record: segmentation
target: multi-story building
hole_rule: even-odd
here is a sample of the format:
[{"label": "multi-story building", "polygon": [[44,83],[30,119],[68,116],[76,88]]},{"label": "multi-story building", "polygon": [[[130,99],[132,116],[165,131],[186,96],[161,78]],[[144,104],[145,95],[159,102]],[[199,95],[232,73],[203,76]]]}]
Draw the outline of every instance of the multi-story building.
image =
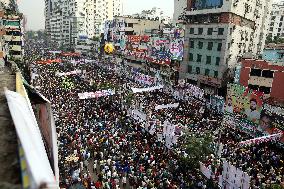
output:
[{"label": "multi-story building", "polygon": [[284,37],[284,1],[278,3],[272,4],[271,15],[269,23],[268,32],[268,36],[269,34],[272,38],[273,39],[276,37]]},{"label": "multi-story building", "polygon": [[180,17],[186,10],[187,6],[187,0],[174,0],[174,8],[173,23],[175,25],[180,22],[181,22]]},{"label": "multi-story building", "polygon": [[[114,18],[114,21],[118,23],[124,23],[125,25],[124,27],[120,27],[120,31],[118,32],[122,32],[126,34],[124,35],[145,35],[149,34],[149,36],[152,32],[152,30],[157,30],[162,29],[163,24],[158,20],[151,20],[145,19],[135,18],[128,16],[119,16]],[[122,28],[124,29],[121,29]]]},{"label": "multi-story building", "polygon": [[272,98],[275,101],[284,102],[284,88],[280,87],[284,81],[284,67],[283,65],[279,65],[275,63],[271,63],[264,60],[250,59],[243,59],[241,63],[242,69],[241,67],[240,78],[240,84],[247,87],[251,89],[260,91],[264,93],[264,99]]},{"label": "multi-story building", "polygon": [[8,51],[7,58],[14,59],[20,59],[23,57],[24,53],[24,49],[23,44],[24,46],[23,31],[23,16],[21,13],[13,12],[6,11],[2,19],[3,21],[3,25],[5,30],[5,34],[4,36],[5,42],[8,46]]},{"label": "multi-story building", "polygon": [[85,0],[46,0],[45,3],[46,30],[51,38],[52,41],[58,43],[62,46],[69,47],[73,47],[77,41],[81,38],[85,38],[92,39],[93,37],[101,34],[103,30],[105,21],[108,20],[112,20],[114,15],[122,15],[122,0],[107,0],[103,1]]},{"label": "multi-story building", "polygon": [[189,0],[187,5],[186,20],[188,24],[186,26],[184,60],[181,66],[180,73],[180,78],[186,78],[188,81],[196,84],[202,88],[208,93],[217,93],[219,89],[226,85],[228,79],[232,77],[234,69],[240,58],[245,54],[249,53],[253,55],[257,55],[262,53],[265,43],[267,31],[267,25],[270,13],[270,0],[264,0],[251,1],[243,0],[233,0],[219,1],[207,0],[203,1],[199,0]]}]

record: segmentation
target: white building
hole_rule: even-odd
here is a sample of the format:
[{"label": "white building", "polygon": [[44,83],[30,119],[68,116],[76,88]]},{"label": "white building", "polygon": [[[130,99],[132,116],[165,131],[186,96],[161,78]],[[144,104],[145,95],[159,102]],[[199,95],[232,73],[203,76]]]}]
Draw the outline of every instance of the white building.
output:
[{"label": "white building", "polygon": [[48,32],[53,42],[56,42],[65,47],[74,47],[74,44],[78,41],[86,38],[91,39],[95,36],[100,34],[103,30],[104,24],[106,20],[112,20],[115,14],[120,15],[122,14],[122,0],[56,0],[45,0],[46,31]]},{"label": "white building", "polygon": [[174,8],[173,23],[174,25],[180,22],[179,19],[179,18],[186,9],[187,5],[187,0],[174,0]]},{"label": "white building", "polygon": [[281,2],[277,4],[274,4],[272,5],[270,21],[269,20],[268,35],[269,35],[273,38],[272,39],[275,37],[284,37],[284,1]]},{"label": "white building", "polygon": [[165,12],[160,9],[162,8],[154,7],[150,10],[143,10],[141,13],[133,14],[132,17],[137,18],[139,18],[151,20],[155,20],[165,23],[163,24],[168,24],[172,22],[172,18],[168,16],[164,13]]},{"label": "white building", "polygon": [[184,60],[181,66],[180,73],[180,78],[185,78],[205,89],[207,88],[210,93],[217,92],[217,89],[226,85],[227,79],[231,77],[236,66],[240,58],[247,53],[256,56],[262,53],[265,43],[267,33],[267,29],[270,13],[270,0],[263,0],[253,1],[241,0],[237,1],[233,0],[215,1],[215,4],[209,3],[205,3],[195,4],[191,3],[187,6],[189,9],[186,13],[188,23],[185,34],[185,49]]}]

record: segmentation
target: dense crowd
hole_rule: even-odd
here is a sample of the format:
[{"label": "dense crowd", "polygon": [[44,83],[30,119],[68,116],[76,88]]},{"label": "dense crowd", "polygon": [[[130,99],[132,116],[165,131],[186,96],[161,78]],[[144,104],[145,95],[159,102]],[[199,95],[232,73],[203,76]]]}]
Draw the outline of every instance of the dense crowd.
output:
[{"label": "dense crowd", "polygon": [[[30,64],[29,68],[31,72],[36,73],[32,79],[32,84],[52,102],[57,129],[59,146],[59,152],[60,184],[62,188],[136,188],[216,188],[212,178],[206,179],[199,170],[186,170],[179,160],[186,142],[183,133],[201,137],[210,132],[216,143],[222,143],[222,149],[219,156],[211,154],[204,163],[208,166],[215,165],[213,173],[217,176],[222,174],[221,158],[225,159],[235,166],[248,173],[251,177],[251,188],[264,188],[274,184],[284,184],[284,174],[283,153],[276,144],[272,142],[244,147],[238,146],[239,142],[253,138],[243,132],[226,126],[221,126],[222,115],[217,115],[205,106],[205,102],[198,99],[204,94],[189,96],[190,91],[184,86],[166,86],[162,89],[140,93],[131,94],[131,88],[140,88],[154,86],[158,84],[165,84],[156,79],[153,85],[146,85],[136,80],[133,74],[140,70],[133,71],[131,67],[124,65],[117,67],[113,59],[98,59],[91,61],[80,58],[62,58],[63,62],[59,64],[52,64],[40,65],[32,62],[37,59],[47,58],[57,58],[53,55],[47,55],[40,44],[29,48],[38,50],[31,51],[26,60]],[[158,120],[161,126],[166,120],[183,129],[180,133],[175,145],[168,148],[163,140],[159,140],[157,136],[150,132],[144,122]],[[115,89],[116,95],[80,100],[77,93],[92,92],[110,88]],[[129,109],[145,113],[147,121],[133,119]],[[154,109],[159,105],[173,104],[178,103],[177,108]],[[82,70],[80,74],[64,76],[59,76],[58,73],[67,73],[76,70]],[[184,95],[177,95],[172,91],[178,91]]]}]

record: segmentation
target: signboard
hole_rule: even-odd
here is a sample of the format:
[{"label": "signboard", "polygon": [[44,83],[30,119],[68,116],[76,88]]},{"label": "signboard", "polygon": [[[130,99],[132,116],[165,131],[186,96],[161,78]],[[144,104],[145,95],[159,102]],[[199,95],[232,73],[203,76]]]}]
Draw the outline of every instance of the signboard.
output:
[{"label": "signboard", "polygon": [[229,83],[228,88],[225,111],[232,114],[240,115],[241,118],[246,119],[256,124],[258,124],[260,119],[260,113],[261,115],[263,100],[262,102],[263,93],[256,91],[249,90],[249,89],[243,86],[235,84],[230,84]]}]

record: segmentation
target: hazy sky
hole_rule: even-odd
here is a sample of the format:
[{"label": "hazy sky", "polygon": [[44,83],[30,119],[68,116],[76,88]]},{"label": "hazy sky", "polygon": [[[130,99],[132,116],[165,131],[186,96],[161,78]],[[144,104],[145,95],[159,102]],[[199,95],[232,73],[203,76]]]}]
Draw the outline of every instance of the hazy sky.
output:
[{"label": "hazy sky", "polygon": [[[20,11],[24,13],[24,15],[26,15],[28,20],[27,29],[37,30],[40,29],[44,29],[44,0],[18,0],[19,4]],[[141,12],[141,11],[146,9],[150,9],[155,6],[160,8],[164,11],[166,15],[171,16],[173,15],[174,10],[174,0],[124,0],[124,10],[123,14],[132,14]],[[279,2],[284,0],[272,0],[275,2]]]},{"label": "hazy sky", "polygon": [[[20,11],[26,15],[28,23],[27,24],[27,29],[29,30],[33,30],[44,29],[44,0],[18,0],[19,7]],[[124,0],[124,14],[132,14],[141,12],[141,11],[146,9],[150,9],[155,6],[160,8],[164,11],[166,15],[171,16],[173,15],[174,4],[174,0]]]}]

